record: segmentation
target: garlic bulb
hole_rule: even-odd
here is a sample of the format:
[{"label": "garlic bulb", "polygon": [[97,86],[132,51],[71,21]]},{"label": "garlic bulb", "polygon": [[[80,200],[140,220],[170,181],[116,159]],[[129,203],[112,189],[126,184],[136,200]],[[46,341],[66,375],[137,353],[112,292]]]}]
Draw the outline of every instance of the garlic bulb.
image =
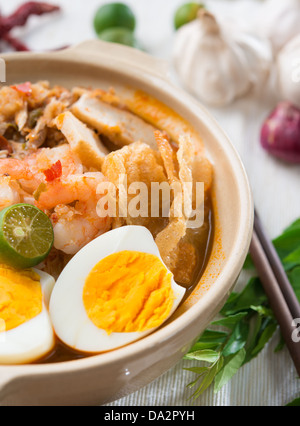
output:
[{"label": "garlic bulb", "polygon": [[280,52],[277,58],[277,75],[279,91],[280,96],[283,100],[287,100],[300,108],[300,34],[291,40]]},{"label": "garlic bulb", "polygon": [[173,58],[174,66],[183,85],[192,93],[205,103],[217,106],[223,106],[230,103],[235,99],[246,94],[255,86],[263,82],[268,75],[272,61],[272,50],[269,43],[243,31],[237,28],[228,27],[224,24],[219,23],[213,15],[205,10],[201,10],[197,19],[181,27],[177,32],[174,45]]},{"label": "garlic bulb", "polygon": [[300,22],[300,0],[267,0],[265,4],[262,5],[260,12],[260,19],[258,17],[257,28],[260,35],[267,38],[271,41],[275,54],[288,42],[294,37],[299,34],[300,30],[299,26]]}]

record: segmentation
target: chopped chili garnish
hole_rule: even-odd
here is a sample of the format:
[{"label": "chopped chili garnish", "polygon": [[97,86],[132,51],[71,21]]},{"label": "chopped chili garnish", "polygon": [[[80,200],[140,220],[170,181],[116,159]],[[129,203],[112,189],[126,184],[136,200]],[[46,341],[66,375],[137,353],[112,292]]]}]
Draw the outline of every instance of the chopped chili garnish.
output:
[{"label": "chopped chili garnish", "polygon": [[62,175],[62,168],[61,161],[58,161],[54,164],[48,169],[44,171],[43,172],[46,177],[46,181],[48,182],[51,182],[58,178],[60,178]]},{"label": "chopped chili garnish", "polygon": [[15,86],[10,86],[14,89],[19,92],[28,96],[30,96],[32,93],[32,86],[30,82],[24,82],[26,83],[22,83]]},{"label": "chopped chili garnish", "polygon": [[57,214],[55,213],[54,212],[51,216],[51,220],[53,224],[56,224],[58,222],[59,218]]}]

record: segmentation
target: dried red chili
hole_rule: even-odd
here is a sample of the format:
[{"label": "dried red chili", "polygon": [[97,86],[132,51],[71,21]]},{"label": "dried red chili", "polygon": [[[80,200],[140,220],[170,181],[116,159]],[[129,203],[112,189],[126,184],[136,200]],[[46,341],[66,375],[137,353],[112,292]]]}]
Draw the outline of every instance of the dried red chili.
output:
[{"label": "dried red chili", "polygon": [[16,27],[23,26],[26,24],[30,16],[35,15],[41,15],[55,12],[60,10],[59,6],[48,4],[50,3],[39,2],[35,2],[31,1],[25,3],[17,9],[10,16],[4,17],[0,15],[0,39],[4,40],[12,46],[15,50],[20,51],[29,51],[30,49],[20,40],[14,37],[9,34],[12,29]]},{"label": "dried red chili", "polygon": [[40,2],[31,2],[33,1],[25,3],[17,9],[14,13],[7,17],[1,17],[0,22],[0,37],[2,37],[16,27],[25,25],[30,16],[35,15],[41,15],[54,12],[60,10],[60,7],[46,3]]},{"label": "dried red chili", "polygon": [[9,44],[17,51],[30,51],[29,47],[24,44],[23,42],[18,39],[14,37],[13,37],[8,33],[9,34],[5,34],[2,38]]},{"label": "dried red chili", "polygon": [[47,182],[51,182],[58,178],[60,178],[62,175],[62,165],[60,160],[59,160],[48,169],[43,171],[44,175],[46,176],[46,180]]}]

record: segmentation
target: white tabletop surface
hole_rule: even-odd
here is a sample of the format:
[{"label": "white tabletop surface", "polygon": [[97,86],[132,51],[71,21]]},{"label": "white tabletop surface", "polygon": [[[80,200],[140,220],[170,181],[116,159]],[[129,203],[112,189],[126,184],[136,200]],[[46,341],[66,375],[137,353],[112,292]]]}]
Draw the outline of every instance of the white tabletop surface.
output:
[{"label": "white tabletop surface", "polygon": [[[217,110],[207,107],[225,130],[240,154],[248,173],[256,205],[270,237],[278,236],[284,228],[300,216],[300,165],[288,165],[274,159],[261,149],[259,142],[259,130],[263,119],[275,104],[276,99],[270,99],[263,93],[261,99],[245,98],[226,108]],[[197,406],[252,406],[267,405],[282,406],[300,395],[300,384],[287,350],[274,355],[274,348],[277,341],[276,336],[259,356],[241,369],[233,379],[216,395],[209,389],[193,404]],[[14,31],[34,50],[44,50],[77,43],[89,39],[95,38],[92,22],[94,13],[98,6],[107,2],[100,0],[55,0],[52,2],[62,7],[62,12],[53,16],[33,17],[25,28]],[[137,36],[144,47],[150,54],[163,58],[171,64],[171,55],[174,38],[173,21],[174,11],[184,0],[127,0],[127,4],[131,5],[137,17]],[[193,364],[187,361],[183,361],[148,386],[137,392],[109,405],[116,406],[191,406],[190,391],[186,389],[186,385],[193,380],[194,375],[182,369]],[[248,23],[255,21],[261,2],[253,0],[206,0],[206,4],[213,11],[222,15],[238,17]],[[2,14],[10,13],[23,2],[19,0],[0,0],[0,9]],[[238,285],[243,286],[247,280],[242,276]]]}]

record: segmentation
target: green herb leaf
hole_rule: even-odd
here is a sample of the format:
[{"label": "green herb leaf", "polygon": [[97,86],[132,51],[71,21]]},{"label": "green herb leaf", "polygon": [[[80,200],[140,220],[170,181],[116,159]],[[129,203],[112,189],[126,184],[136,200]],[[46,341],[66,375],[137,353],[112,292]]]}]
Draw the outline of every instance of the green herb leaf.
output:
[{"label": "green herb leaf", "polygon": [[[197,379],[188,386],[193,387],[202,380],[192,397],[196,398],[201,394],[214,382],[214,391],[218,392],[236,373],[241,366],[249,362],[259,354],[273,336],[278,324],[272,311],[260,280],[257,276],[250,279],[242,292],[232,292],[220,313],[224,317],[214,321],[210,325],[215,326],[227,327],[228,332],[207,329],[185,358],[203,361],[211,363],[209,367],[193,367],[186,369],[199,375]],[[284,231],[282,235],[273,241],[296,294],[300,302],[300,217]],[[253,268],[253,263],[249,255],[245,263],[245,268]],[[281,340],[274,351],[279,351],[285,345],[281,335]],[[287,405],[300,406],[300,398]]]},{"label": "green herb leaf", "polygon": [[215,378],[214,387],[214,392],[216,393],[235,375],[240,367],[241,367],[244,361],[246,355],[246,351],[243,347],[241,350],[234,355],[230,357],[226,360],[225,364],[223,367],[216,376]]},{"label": "green herb leaf", "polygon": [[300,245],[297,249],[292,252],[286,257],[283,260],[284,267],[286,271],[288,271],[295,267],[300,266]]},{"label": "green herb leaf", "polygon": [[281,333],[280,334],[280,338],[278,343],[274,350],[275,353],[280,352],[285,346],[285,342],[283,337]]},{"label": "green herb leaf", "polygon": [[275,318],[274,315],[273,311],[269,308],[265,306],[255,306],[251,305],[251,309],[257,312],[262,316],[270,317],[271,318]]},{"label": "green herb leaf", "polygon": [[206,350],[207,349],[212,349],[213,351],[217,351],[221,344],[222,343],[212,342],[203,342],[200,340],[199,342],[195,343],[190,352],[189,353]]},{"label": "green herb leaf", "polygon": [[258,342],[257,346],[253,349],[251,353],[252,357],[255,357],[265,346],[271,338],[276,330],[277,328],[277,323],[275,320],[269,319],[267,320],[269,321],[261,335]]},{"label": "green herb leaf", "polygon": [[201,336],[198,342],[194,344],[195,345],[191,348],[190,352],[193,352],[205,349],[213,349],[217,350],[220,346],[221,344],[225,342],[228,337],[228,333],[223,332],[219,331],[210,330],[206,330]]},{"label": "green herb leaf", "polygon": [[300,218],[295,221],[288,227],[284,230],[283,234],[288,233],[286,232],[293,231],[299,229],[300,229]]},{"label": "green herb leaf", "polygon": [[254,270],[255,268],[254,264],[250,255],[251,254],[248,254],[244,263],[243,269],[246,270]]},{"label": "green herb leaf", "polygon": [[241,322],[238,322],[233,330],[231,335],[227,343],[224,348],[222,353],[224,357],[226,357],[235,354],[241,350],[246,344],[248,336],[249,330],[249,325],[248,323],[244,321],[239,321]]},{"label": "green herb leaf", "polygon": [[247,314],[247,312],[241,312],[241,313],[230,315],[226,317],[216,321],[212,322],[212,325],[218,325],[223,326],[232,330],[233,329],[235,328],[236,324],[242,320]]},{"label": "green herb leaf", "polygon": [[211,385],[219,371],[220,371],[223,365],[224,361],[223,357],[220,357],[208,370],[206,375],[204,375],[204,377],[200,385],[192,396],[194,400],[196,399]]},{"label": "green herb leaf", "polygon": [[261,314],[255,313],[249,322],[249,333],[246,345],[245,344],[246,354],[244,361],[244,363],[250,362],[253,357],[252,352],[257,345],[258,340],[261,333],[263,318]]},{"label": "green herb leaf", "polygon": [[225,316],[232,315],[240,312],[249,310],[251,306],[258,306],[267,303],[267,297],[264,291],[261,283],[258,277],[254,277],[256,278],[251,278],[249,282],[243,291],[237,296],[227,302],[221,312]]},{"label": "green herb leaf", "polygon": [[192,367],[188,368],[184,368],[184,370],[188,371],[201,375],[206,372],[210,368],[208,367]]},{"label": "green herb leaf", "polygon": [[188,388],[192,388],[198,383],[202,376],[206,375],[205,374],[209,369],[209,367],[207,367],[206,370],[206,372],[203,371],[197,378],[197,379],[187,385]]},{"label": "green herb leaf", "polygon": [[185,359],[194,359],[199,361],[203,361],[213,363],[219,358],[219,353],[215,351],[208,349],[206,350],[201,350],[193,352],[189,352],[185,357]]},{"label": "green herb leaf", "polygon": [[[268,307],[262,306],[250,306],[256,314],[252,315],[251,319],[249,323],[249,333],[246,345],[245,346],[246,351],[246,355],[244,363],[250,362],[254,358],[255,358],[262,349],[267,342],[272,336],[277,327],[277,323],[274,316],[273,312]],[[266,331],[267,325],[270,325],[270,328]],[[272,330],[272,323],[274,327],[274,330]],[[268,333],[271,335],[268,338]]]},{"label": "green herb leaf", "polygon": [[202,340],[200,340],[191,348],[190,353],[203,350],[210,349],[217,351],[221,344],[222,343],[212,341],[210,342],[202,342]]},{"label": "green herb leaf", "polygon": [[220,331],[208,329],[201,335],[201,341],[204,342],[214,342],[223,343],[227,336],[227,333]]},{"label": "green herb leaf", "polygon": [[294,400],[286,405],[287,406],[300,406],[300,398],[298,398]]},{"label": "green herb leaf", "polygon": [[300,227],[296,226],[290,229],[273,241],[273,243],[282,261],[291,253],[298,249],[300,245]]},{"label": "green herb leaf", "polygon": [[292,286],[299,301],[300,301],[300,265],[289,272],[287,274]]}]

